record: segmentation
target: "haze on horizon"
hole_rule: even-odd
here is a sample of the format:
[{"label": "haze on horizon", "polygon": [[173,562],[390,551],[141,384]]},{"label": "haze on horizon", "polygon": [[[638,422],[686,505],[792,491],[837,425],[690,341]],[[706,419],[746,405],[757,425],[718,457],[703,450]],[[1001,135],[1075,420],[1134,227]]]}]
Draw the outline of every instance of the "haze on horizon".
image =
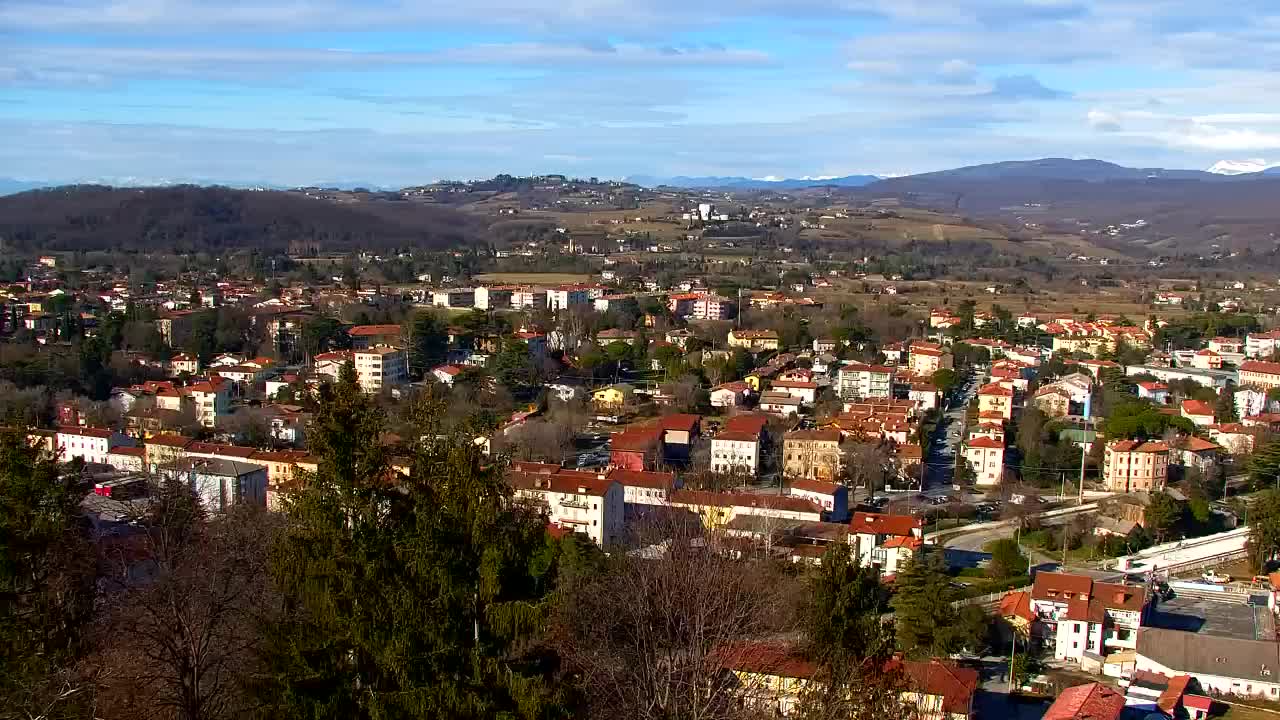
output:
[{"label": "haze on horizon", "polygon": [[1189,0],[975,0],[967,2],[875,0],[684,0],[477,0],[463,4],[416,0],[233,0],[216,4],[190,0],[8,0],[0,8],[0,175],[60,182],[91,180],[263,182],[277,184],[365,181],[393,187],[443,178],[557,172],[580,176],[721,175],[793,177],[912,173],[1003,160],[1043,157],[1094,157],[1137,167],[1207,168],[1221,161],[1280,160],[1280,77],[1273,72],[1280,46],[1280,5],[1260,0],[1215,6]]}]

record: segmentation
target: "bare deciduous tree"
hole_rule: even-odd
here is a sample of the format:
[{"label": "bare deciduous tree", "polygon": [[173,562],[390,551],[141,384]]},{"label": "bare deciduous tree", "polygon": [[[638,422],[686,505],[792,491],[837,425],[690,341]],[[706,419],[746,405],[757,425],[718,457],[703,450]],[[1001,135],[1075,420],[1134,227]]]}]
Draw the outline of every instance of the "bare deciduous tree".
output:
[{"label": "bare deciduous tree", "polygon": [[795,603],[782,596],[789,583],[778,582],[772,563],[731,559],[734,542],[719,533],[704,533],[697,519],[683,514],[664,514],[650,517],[634,537],[642,549],[632,553],[615,553],[602,573],[557,614],[556,642],[571,672],[579,675],[586,694],[587,718],[730,720],[745,717],[740,700],[740,684],[722,665],[715,652],[742,639],[763,636],[793,628]]}]

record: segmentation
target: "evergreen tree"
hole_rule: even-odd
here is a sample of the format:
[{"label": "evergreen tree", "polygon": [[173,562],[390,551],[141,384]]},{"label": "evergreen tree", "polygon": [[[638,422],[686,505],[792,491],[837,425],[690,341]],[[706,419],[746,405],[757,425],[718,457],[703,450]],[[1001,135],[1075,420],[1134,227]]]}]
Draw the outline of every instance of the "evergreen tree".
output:
[{"label": "evergreen tree", "polygon": [[272,553],[272,571],[284,601],[284,612],[269,626],[265,659],[271,671],[257,689],[272,716],[290,718],[540,718],[554,715],[560,705],[560,691],[545,679],[549,670],[542,656],[530,652],[549,590],[546,573],[560,558],[537,558],[546,546],[544,521],[515,503],[498,469],[470,443],[436,439],[441,404],[429,395],[420,409],[419,441],[412,458],[410,478],[394,474],[378,441],[384,418],[345,370],[338,384],[325,388],[309,440],[318,462],[318,472],[303,477],[303,489],[286,503],[288,527]]},{"label": "evergreen tree", "polygon": [[974,648],[981,642],[980,619],[951,605],[954,598],[950,588],[942,552],[931,552],[918,556],[898,573],[895,584],[897,592],[892,601],[896,622],[896,636],[899,648],[909,657],[945,657],[964,648]]},{"label": "evergreen tree", "polygon": [[409,365],[415,374],[425,373],[444,362],[448,346],[448,331],[446,325],[432,312],[416,312],[406,321],[403,332],[407,344]]},{"label": "evergreen tree", "polygon": [[65,670],[79,653],[82,627],[92,610],[94,592],[92,555],[83,532],[76,522],[80,497],[71,474],[60,476],[52,457],[30,446],[22,435],[0,431],[0,717],[62,716],[88,697]]}]

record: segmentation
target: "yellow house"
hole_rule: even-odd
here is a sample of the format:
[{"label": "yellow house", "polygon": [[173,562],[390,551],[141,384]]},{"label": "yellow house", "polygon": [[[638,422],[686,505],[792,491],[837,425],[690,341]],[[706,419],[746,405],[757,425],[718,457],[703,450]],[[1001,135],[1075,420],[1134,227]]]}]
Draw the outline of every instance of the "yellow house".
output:
[{"label": "yellow house", "polygon": [[1052,349],[1053,353],[1064,352],[1069,353],[1080,352],[1095,356],[1115,350],[1116,343],[1113,338],[1105,336],[1077,335],[1069,336],[1054,336],[1052,343]]},{"label": "yellow house", "polygon": [[991,383],[980,388],[978,392],[979,408],[980,414],[985,412],[998,413],[1003,419],[1008,420],[1012,419],[1013,401],[1013,391],[997,383]]},{"label": "yellow house", "polygon": [[596,390],[592,395],[593,403],[598,407],[616,409],[626,406],[634,396],[634,387],[625,383],[619,383]]},{"label": "yellow house", "polygon": [[[730,673],[733,685],[725,690],[736,693],[746,705],[785,717],[793,712],[818,669],[816,665],[787,644],[746,641],[727,645],[712,652],[712,660]],[[893,659],[886,670],[901,672],[905,689],[899,694],[903,704],[913,706],[919,720],[967,720],[973,715],[973,702],[979,683],[978,671],[938,660],[912,661]]]},{"label": "yellow house", "polygon": [[734,348],[742,348],[754,351],[769,350],[777,350],[780,346],[780,338],[777,332],[772,330],[748,330],[734,329],[729,332],[727,338],[728,346]]}]

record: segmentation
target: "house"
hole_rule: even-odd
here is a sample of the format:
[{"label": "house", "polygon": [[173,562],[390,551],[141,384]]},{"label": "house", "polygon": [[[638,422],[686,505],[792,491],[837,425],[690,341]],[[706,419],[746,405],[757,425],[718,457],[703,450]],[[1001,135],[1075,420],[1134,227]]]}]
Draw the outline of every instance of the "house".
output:
[{"label": "house", "polygon": [[922,519],[908,515],[892,515],[877,513],[855,512],[849,524],[849,540],[853,556],[858,558],[860,566],[877,568],[881,575],[896,575],[905,563],[924,547],[924,523]]},{"label": "house", "polygon": [[1214,410],[1212,406],[1205,402],[1197,400],[1188,399],[1182,401],[1180,408],[1180,413],[1182,417],[1189,419],[1192,423],[1198,427],[1204,427],[1215,423]]},{"label": "house", "polygon": [[193,438],[172,434],[160,434],[147,439],[144,444],[144,461],[148,472],[155,474],[161,469],[184,457],[186,448],[194,442]]},{"label": "house", "polygon": [[392,324],[356,325],[348,329],[347,333],[351,340],[351,347],[355,349],[365,349],[377,346],[386,346],[397,347],[401,345],[402,330],[401,326]]},{"label": "house", "polygon": [[453,387],[455,380],[463,373],[463,368],[453,365],[442,365],[435,368],[431,371],[432,376],[439,382],[449,387]]},{"label": "house", "polygon": [[1280,701],[1280,676],[1276,673],[1280,665],[1280,644],[1273,639],[1259,640],[1212,635],[1201,633],[1145,627],[1139,630],[1136,651],[1136,670],[1169,676],[1190,675],[1206,693]]},{"label": "house", "polygon": [[363,391],[370,394],[376,394],[385,389],[395,388],[408,382],[408,365],[406,351],[389,347],[373,347],[366,349],[353,351],[353,360],[359,384]]},{"label": "house", "polygon": [[654,424],[663,431],[664,458],[668,460],[683,462],[689,459],[692,446],[695,440],[699,437],[701,428],[701,416],[693,414],[673,414],[661,417]]},{"label": "house", "polygon": [[964,444],[963,455],[975,474],[975,484],[982,487],[989,487],[999,484],[1003,478],[1005,446],[1003,440],[998,440],[985,436],[970,437]]},{"label": "house", "polygon": [[750,390],[749,386],[744,382],[736,381],[719,385],[710,391],[710,404],[714,407],[738,407],[744,404],[746,396]]},{"label": "house", "polygon": [[1165,443],[1156,441],[1118,440],[1107,444],[1104,453],[1102,480],[1107,489],[1112,492],[1158,491],[1163,489],[1167,481],[1170,449]]},{"label": "house", "polygon": [[1183,436],[1169,442],[1170,454],[1169,463],[1187,469],[1193,468],[1203,472],[1216,463],[1223,448],[1216,443],[1194,436]]},{"label": "house", "polygon": [[1226,452],[1232,455],[1245,455],[1252,452],[1255,446],[1257,431],[1246,427],[1241,423],[1225,423],[1209,427],[1209,435],[1211,440],[1219,445]]},{"label": "house", "polygon": [[1241,364],[1238,371],[1239,378],[1238,384],[1242,386],[1257,388],[1264,390],[1280,387],[1280,363],[1254,360],[1250,360]]},{"label": "house", "polygon": [[545,514],[550,524],[586,535],[602,547],[608,548],[623,541],[625,509],[624,489],[618,482],[590,472],[562,469],[550,474],[522,472],[516,469],[507,473],[507,481],[514,489],[517,497],[531,503]]},{"label": "house", "polygon": [[606,346],[616,342],[634,346],[641,336],[638,332],[618,329],[607,329],[599,331],[596,335],[596,341],[598,345]]},{"label": "house", "polygon": [[767,419],[760,415],[739,415],[728,419],[721,431],[712,438],[710,452],[710,467],[713,472],[721,474],[745,474],[753,476],[759,472],[761,452]]},{"label": "house", "polygon": [[845,363],[837,372],[837,391],[839,396],[846,400],[876,397],[891,397],[895,369],[891,367],[856,363]]},{"label": "house", "polygon": [[748,330],[734,329],[729,331],[726,342],[730,348],[743,348],[755,352],[766,350],[778,350],[780,346],[780,338],[778,332],[771,330]]},{"label": "house", "polygon": [[843,469],[842,456],[840,447],[841,435],[840,430],[801,430],[787,433],[784,437],[783,456],[783,475],[789,478],[801,478],[831,481],[839,477]]},{"label": "house", "polygon": [[141,446],[130,446],[118,445],[110,449],[107,454],[107,463],[117,470],[131,472],[146,472],[145,457],[145,448]]},{"label": "house", "polygon": [[642,427],[629,429],[612,435],[609,443],[610,455],[610,466],[633,470],[650,470],[663,455],[663,439],[665,432],[661,427]]},{"label": "house", "polygon": [[761,411],[785,416],[798,415],[802,401],[788,394],[771,392],[765,392],[760,395],[758,406]]},{"label": "house", "polygon": [[[767,716],[786,717],[794,712],[801,697],[819,669],[817,664],[809,660],[796,648],[785,643],[756,641],[735,641],[714,649],[711,658],[718,666],[732,674],[734,690],[742,704]],[[979,683],[978,671],[940,660],[912,661],[893,658],[885,670],[901,673],[904,687],[900,696],[901,704],[913,707],[917,720],[967,720],[973,716],[973,704]]]},{"label": "house", "polygon": [[1137,393],[1139,398],[1150,400],[1157,404],[1168,404],[1170,396],[1167,384],[1156,381],[1141,381],[1137,383]]},{"label": "house", "polygon": [[1072,687],[1062,691],[1045,713],[1041,720],[1119,720],[1126,707],[1126,698],[1124,694],[1104,684],[1096,682]]},{"label": "house", "polygon": [[832,338],[815,338],[812,343],[812,350],[816,353],[834,353],[838,345],[837,341]]},{"label": "house", "polygon": [[1030,636],[1032,623],[1035,619],[1035,614],[1031,606],[1031,591],[1021,590],[1008,593],[1002,597],[997,610],[997,615],[1007,622],[1019,638],[1026,639]]},{"label": "house", "polygon": [[634,395],[634,386],[624,383],[619,383],[598,389],[592,393],[592,401],[598,409],[619,410],[629,404]]},{"label": "house", "polygon": [[1047,416],[1052,418],[1063,417],[1070,414],[1071,393],[1064,388],[1056,384],[1050,384],[1039,388],[1032,398],[1032,404]]},{"label": "house", "polygon": [[797,479],[789,481],[789,495],[810,500],[822,507],[825,516],[824,520],[831,522],[845,522],[848,517],[848,488],[843,485],[819,480]]},{"label": "house", "polygon": [[775,394],[784,393],[799,400],[803,404],[811,405],[816,401],[817,384],[813,382],[799,381],[776,380],[770,384],[770,391]]},{"label": "house", "polygon": [[110,464],[110,452],[113,448],[121,446],[131,446],[135,444],[133,439],[112,429],[74,426],[60,426],[56,434],[57,462],[66,464],[79,457],[84,463],[99,464]]},{"label": "house", "polygon": [[1108,651],[1132,651],[1137,645],[1138,631],[1142,626],[1148,606],[1148,594],[1143,586],[1097,582],[1088,576],[1040,571],[1036,573],[1032,588],[1032,608],[1036,617],[1034,632],[1052,644],[1055,659],[1074,661],[1086,669],[1100,671]]},{"label": "house", "polygon": [[173,463],[164,471],[178,477],[194,491],[208,512],[217,514],[226,512],[233,504],[245,504],[266,507],[267,470],[263,464],[228,459],[207,457],[187,457]]},{"label": "house", "polygon": [[172,357],[170,361],[171,374],[176,375],[184,373],[191,375],[195,375],[199,374],[201,367],[198,357],[183,353]]},{"label": "house", "polygon": [[1014,392],[1010,389],[996,383],[989,383],[978,390],[979,412],[999,413],[1004,420],[1011,420],[1012,418]]}]

